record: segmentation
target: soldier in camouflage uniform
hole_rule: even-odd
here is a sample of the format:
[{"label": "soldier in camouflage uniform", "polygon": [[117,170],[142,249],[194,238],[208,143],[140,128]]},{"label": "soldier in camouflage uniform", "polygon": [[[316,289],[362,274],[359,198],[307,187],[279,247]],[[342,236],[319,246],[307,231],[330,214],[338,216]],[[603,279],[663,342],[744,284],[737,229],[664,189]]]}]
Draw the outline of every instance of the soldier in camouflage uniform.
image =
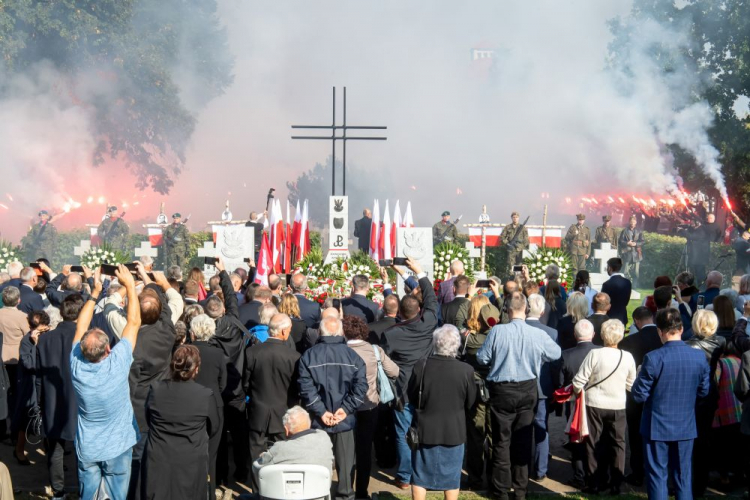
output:
[{"label": "soldier in camouflage uniform", "polygon": [[585,214],[577,214],[577,224],[570,226],[564,239],[568,252],[571,256],[574,272],[574,276],[578,271],[586,269],[586,260],[589,258],[591,250],[591,240],[590,229],[584,225],[585,218]]},{"label": "soldier in camouflage uniform", "polygon": [[601,248],[601,243],[610,243],[612,248],[617,249],[618,242],[616,229],[610,226],[612,215],[606,215],[602,217],[603,225],[596,228],[594,243],[595,242],[598,248]]},{"label": "soldier in camouflage uniform", "polygon": [[181,213],[174,213],[172,217],[173,223],[163,229],[163,238],[167,268],[174,265],[184,268],[186,264],[189,251],[189,232],[187,228],[181,221]]},{"label": "soldier in camouflage uniform", "polygon": [[111,205],[108,209],[107,217],[101,222],[97,230],[97,235],[103,243],[108,245],[114,250],[119,250],[128,253],[131,251],[127,247],[129,232],[129,227],[121,218],[117,213],[117,207]]},{"label": "soldier in camouflage uniform", "polygon": [[509,276],[513,275],[513,266],[522,264],[523,254],[523,250],[528,249],[529,245],[529,240],[528,231],[525,226],[521,228],[519,223],[520,217],[518,211],[511,214],[512,223],[506,226],[503,230],[500,238],[502,247],[506,257],[507,269],[505,276]]},{"label": "soldier in camouflage uniform", "polygon": [[22,249],[28,263],[34,261],[40,258],[44,258],[51,260],[57,237],[57,231],[54,225],[50,222],[51,218],[46,210],[41,210],[38,214],[40,220],[30,228],[29,232],[22,240]]},{"label": "soldier in camouflage uniform", "polygon": [[433,233],[433,245],[436,246],[442,242],[451,241],[456,241],[458,237],[458,232],[456,226],[450,220],[450,212],[445,210],[442,214],[442,220],[433,225],[432,229]]}]

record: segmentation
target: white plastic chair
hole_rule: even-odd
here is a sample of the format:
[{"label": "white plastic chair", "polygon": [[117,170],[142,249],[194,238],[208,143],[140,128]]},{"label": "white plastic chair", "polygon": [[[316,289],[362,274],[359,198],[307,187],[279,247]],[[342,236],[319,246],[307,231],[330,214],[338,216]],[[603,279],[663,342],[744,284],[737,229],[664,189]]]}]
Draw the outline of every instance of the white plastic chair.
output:
[{"label": "white plastic chair", "polygon": [[284,500],[309,500],[323,498],[330,500],[331,476],[330,470],[320,465],[304,464],[278,464],[262,467],[258,472],[258,482],[261,499]]}]

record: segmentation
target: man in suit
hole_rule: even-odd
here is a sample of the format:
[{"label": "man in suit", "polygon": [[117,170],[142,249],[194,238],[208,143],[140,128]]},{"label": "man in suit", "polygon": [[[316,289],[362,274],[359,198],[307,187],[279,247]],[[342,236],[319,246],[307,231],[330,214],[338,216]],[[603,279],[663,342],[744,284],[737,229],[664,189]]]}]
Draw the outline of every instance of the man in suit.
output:
[{"label": "man in suit", "polygon": [[[633,313],[633,320],[638,332],[628,335],[619,343],[619,348],[630,353],[633,357],[637,367],[642,366],[645,356],[650,352],[662,347],[662,342],[654,322],[653,314],[647,307],[639,306]],[[628,392],[626,402],[626,418],[629,431],[630,463],[631,474],[625,479],[631,484],[641,487],[645,473],[644,468],[643,443],[642,436],[636,431],[640,426],[643,410],[643,404],[638,403],[634,400],[631,392]]]},{"label": "man in suit", "polygon": [[246,328],[250,329],[260,324],[260,308],[265,304],[271,301],[273,295],[269,287],[264,286],[260,286],[255,289],[252,300],[243,304],[239,308],[239,316],[240,322],[244,324]]},{"label": "man in suit", "polygon": [[282,418],[287,408],[297,405],[297,367],[300,354],[287,346],[286,341],[291,333],[292,321],[286,314],[275,314],[269,323],[269,337],[265,342],[257,344],[245,350],[245,367],[243,375],[243,387],[249,399],[248,408],[248,415],[250,462],[257,460],[261,453],[269,448],[268,444],[284,439],[284,429]]},{"label": "man in suit", "polygon": [[72,294],[64,298],[60,308],[63,321],[54,329],[39,337],[37,348],[37,373],[36,381],[38,402],[41,409],[49,478],[54,498],[62,498],[64,494],[65,480],[63,461],[66,445],[70,446],[76,437],[77,427],[77,399],[73,386],[70,368],[70,359],[78,318],[85,302],[80,294]]},{"label": "man in suit", "polygon": [[20,274],[21,284],[19,288],[20,294],[20,302],[17,308],[21,311],[27,314],[35,310],[44,310],[44,302],[42,298],[38,293],[34,291],[38,281],[38,277],[35,270],[30,267],[24,267]]},{"label": "man in suit", "polygon": [[359,317],[369,324],[374,322],[379,319],[380,313],[378,305],[374,302],[368,299],[367,296],[370,286],[368,277],[363,275],[355,275],[352,279],[352,295],[346,298],[341,301],[343,309],[345,315],[350,315]]},{"label": "man in suit", "polygon": [[384,344],[384,339],[383,332],[396,324],[396,317],[398,313],[399,305],[399,301],[397,296],[392,294],[385,296],[383,303],[383,318],[375,322],[368,325],[370,331],[369,334],[369,343],[376,345]]},{"label": "man in suit", "polygon": [[709,365],[704,354],[699,350],[686,345],[681,339],[683,329],[680,312],[672,308],[657,311],[656,324],[663,346],[647,354],[631,391],[635,402],[645,404],[640,429],[644,442],[647,478],[647,489],[649,498],[668,498],[667,477],[669,471],[676,489],[676,498],[692,498],[692,454],[693,442],[697,435],[695,412],[696,399],[707,396],[709,391]]},{"label": "man in suit", "polygon": [[261,247],[264,224],[260,222],[261,218],[265,218],[267,216],[267,212],[263,212],[263,213],[260,217],[257,212],[254,211],[249,213],[249,220],[245,224],[246,227],[252,227],[254,231],[254,253],[256,260],[260,252],[260,247]]},{"label": "man in suit", "polygon": [[453,282],[457,276],[463,275],[465,271],[463,262],[459,260],[454,260],[450,265],[450,274],[451,278],[444,280],[440,285],[437,297],[438,303],[442,305],[444,303],[451,302],[455,297],[453,289]]},{"label": "man in suit", "polygon": [[196,304],[200,301],[198,300],[200,287],[197,281],[193,280],[189,280],[184,284],[183,297],[185,306]]},{"label": "man in suit", "polygon": [[[562,351],[557,383],[560,388],[570,385],[584,360],[590,351],[602,347],[592,342],[595,334],[593,324],[588,320],[581,320],[575,324],[574,333],[577,342],[576,346]],[[569,484],[580,489],[585,486],[586,456],[585,443],[570,443],[566,446],[572,451],[571,463],[574,475]]]},{"label": "man in suit", "polygon": [[0,287],[0,292],[9,286],[13,286],[19,289],[21,284],[20,273],[23,269],[23,264],[17,261],[13,261],[7,265],[8,274],[11,278],[9,280],[4,282]]},{"label": "man in suit", "polygon": [[[549,444],[548,423],[550,411],[550,406],[546,403],[552,396],[555,389],[554,371],[554,362],[544,362],[541,367],[538,382],[538,393],[539,397],[535,414],[534,427],[534,440],[535,444],[534,465],[532,473],[534,480],[540,481],[544,479],[548,470],[549,452]],[[546,301],[540,294],[533,294],[528,297],[529,311],[526,320],[526,324],[545,331],[553,341],[558,342],[558,334],[557,330],[542,324],[539,319],[544,313]]]},{"label": "man in suit", "polygon": [[636,228],[637,220],[635,216],[631,216],[629,220],[629,226],[622,230],[619,236],[618,247],[620,256],[624,263],[626,275],[636,284],[640,274],[640,264],[643,259],[642,250],[645,241],[643,235],[643,231]]},{"label": "man in suit", "polygon": [[470,300],[466,297],[468,293],[470,284],[469,280],[465,275],[460,275],[453,279],[453,293],[455,298],[451,301],[442,303],[441,308],[441,316],[443,324],[451,324],[455,326],[460,330],[466,328],[466,322],[468,318],[468,313]]},{"label": "man in suit", "polygon": [[702,293],[698,294],[698,299],[703,296],[704,307],[706,307],[713,304],[713,300],[719,295],[720,290],[723,280],[723,275],[717,271],[712,271],[707,274],[705,285],[705,289]]},{"label": "man in suit", "polygon": [[408,489],[411,481],[411,451],[406,441],[406,434],[413,420],[414,408],[409,402],[406,392],[413,368],[417,361],[426,357],[432,352],[432,334],[438,324],[438,303],[432,284],[417,261],[409,258],[406,264],[419,279],[419,287],[421,291],[423,304],[420,309],[419,299],[411,294],[402,297],[399,308],[401,321],[384,332],[387,354],[399,366],[400,372],[397,382],[398,396],[403,398],[405,406],[402,411],[394,411],[396,434],[396,445],[399,462],[396,478],[396,486],[402,489]]},{"label": "man in suit", "polygon": [[632,283],[620,272],[623,264],[621,258],[612,258],[607,261],[607,272],[610,277],[602,286],[601,292],[608,294],[611,302],[611,306],[608,315],[611,319],[619,319],[625,326],[628,322],[627,311],[627,306],[629,302],[632,288]]},{"label": "man in suit", "polygon": [[303,293],[308,289],[307,277],[303,273],[298,273],[292,276],[290,286],[299,303],[300,317],[305,323],[308,328],[316,328],[321,319],[321,312],[319,304],[306,298]]},{"label": "man in suit", "polygon": [[368,253],[370,248],[370,237],[372,226],[371,211],[367,208],[363,210],[363,217],[355,222],[354,231],[354,236],[358,238],[358,246],[359,250]]},{"label": "man in suit", "polygon": [[[88,293],[83,290],[83,281],[81,275],[77,273],[72,272],[66,275],[61,273],[56,276],[49,282],[46,288],[46,295],[51,305],[55,307],[60,308],[63,301],[67,296],[75,294],[80,294],[85,301],[88,297]],[[52,275],[53,273],[47,264],[39,262],[42,271]],[[93,273],[89,270],[85,270],[86,278],[91,277]]]},{"label": "man in suit", "polygon": [[607,293],[599,292],[594,297],[592,303],[593,314],[587,318],[590,321],[594,328],[594,332],[593,343],[600,346],[603,345],[601,338],[601,328],[602,324],[612,318],[607,315],[611,308],[611,301],[609,296]]}]

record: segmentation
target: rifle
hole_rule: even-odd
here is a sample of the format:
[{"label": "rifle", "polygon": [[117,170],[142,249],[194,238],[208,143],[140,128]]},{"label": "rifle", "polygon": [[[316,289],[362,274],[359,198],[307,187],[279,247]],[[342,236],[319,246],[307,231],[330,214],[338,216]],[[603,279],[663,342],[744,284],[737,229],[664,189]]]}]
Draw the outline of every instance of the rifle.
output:
[{"label": "rifle", "polygon": [[[439,235],[438,239],[436,244],[439,244],[445,241],[445,237],[446,237],[448,231],[450,230],[451,226],[449,225],[443,232],[443,233]],[[461,219],[463,215],[460,215],[451,225],[455,226]]]},{"label": "rifle", "polygon": [[105,240],[107,240],[109,236],[122,218],[125,216],[126,212],[124,210],[120,215],[120,217],[116,220],[114,222],[110,228],[105,234],[103,238]]},{"label": "rifle", "polygon": [[508,243],[508,248],[511,248],[516,242],[519,236],[522,232],[526,225],[530,217],[531,216],[527,216],[527,217],[524,221],[516,230],[513,237],[512,238]]},{"label": "rifle", "polygon": [[274,197],[275,188],[270,188],[267,196],[267,200],[266,211],[268,211],[270,206],[271,200],[275,198]]}]

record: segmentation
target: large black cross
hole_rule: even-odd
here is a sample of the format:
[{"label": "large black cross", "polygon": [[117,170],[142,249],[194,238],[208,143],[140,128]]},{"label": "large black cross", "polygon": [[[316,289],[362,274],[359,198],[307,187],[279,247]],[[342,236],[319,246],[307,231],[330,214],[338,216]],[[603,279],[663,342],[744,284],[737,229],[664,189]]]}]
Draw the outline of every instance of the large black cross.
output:
[{"label": "large black cross", "polygon": [[[331,129],[331,136],[291,136],[292,139],[332,140],[332,196],[335,196],[335,186],[336,172],[335,167],[336,141],[339,140],[343,142],[343,158],[342,162],[343,174],[343,195],[346,195],[346,143],[350,140],[387,140],[387,137],[351,137],[347,136],[347,130],[382,130],[388,128],[385,126],[351,126],[347,125],[346,110],[346,87],[344,87],[343,102],[343,125],[336,125],[336,88],[333,86],[333,104],[332,125],[292,125],[292,129]],[[337,130],[342,130],[342,134],[337,137]]]}]

